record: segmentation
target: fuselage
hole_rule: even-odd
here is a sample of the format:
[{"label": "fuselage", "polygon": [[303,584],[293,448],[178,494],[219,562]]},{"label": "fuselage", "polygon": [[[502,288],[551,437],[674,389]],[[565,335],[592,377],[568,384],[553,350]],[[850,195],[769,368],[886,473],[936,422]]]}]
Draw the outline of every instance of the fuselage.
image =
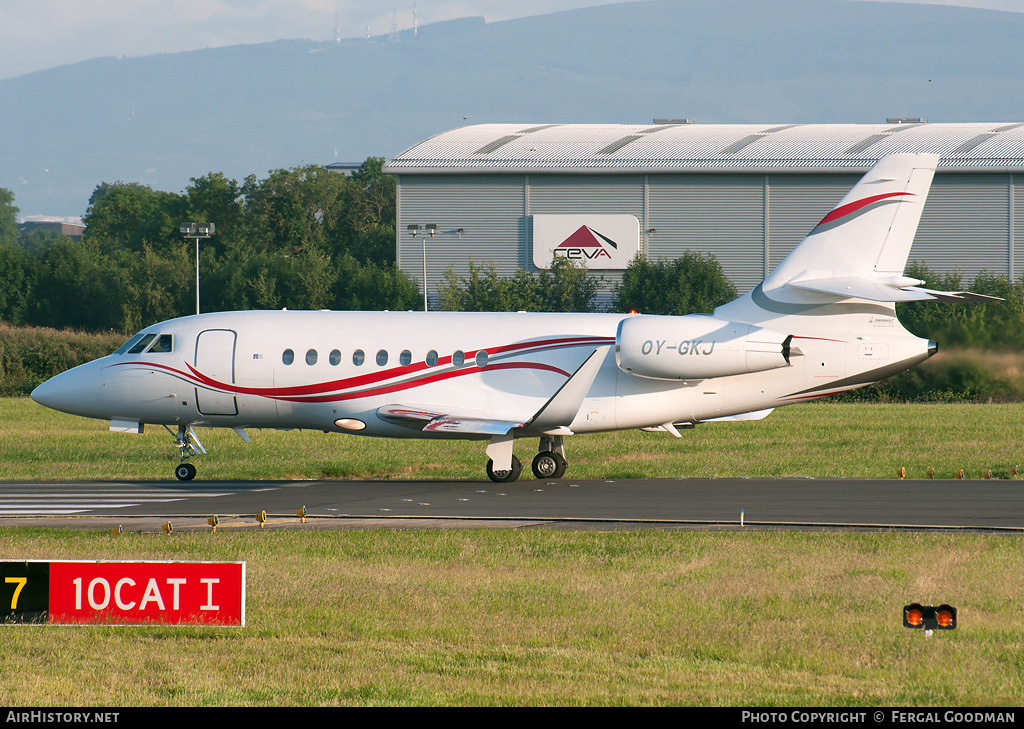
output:
[{"label": "fuselage", "polygon": [[[773,322],[775,328],[806,326],[806,331],[782,329],[793,336],[793,354],[787,366],[765,371],[701,379],[655,379],[627,373],[616,364],[616,333],[626,314],[600,314],[276,311],[245,311],[187,316],[148,327],[111,355],[70,370],[39,386],[32,397],[48,407],[88,417],[144,424],[215,427],[313,429],[392,437],[454,437],[379,418],[378,409],[398,405],[526,423],[596,350],[603,361],[569,429],[576,433],[659,426],[666,423],[695,422],[785,405],[851,388],[880,378],[860,375],[888,368],[894,372],[927,358],[930,343],[908,334],[894,318],[864,333],[848,322],[841,331],[819,331],[805,315]],[[701,349],[686,350],[666,332],[666,340],[651,341],[651,349],[672,347],[676,357],[700,358]],[[527,426],[518,434],[533,435]],[[360,423],[358,430],[343,424]]]}]

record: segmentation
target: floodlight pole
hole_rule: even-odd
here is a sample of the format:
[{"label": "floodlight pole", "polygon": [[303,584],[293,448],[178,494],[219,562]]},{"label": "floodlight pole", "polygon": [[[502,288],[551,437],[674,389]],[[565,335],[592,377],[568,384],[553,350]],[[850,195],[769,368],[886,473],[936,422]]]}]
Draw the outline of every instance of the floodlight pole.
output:
[{"label": "floodlight pole", "polygon": [[429,233],[431,239],[437,233],[437,225],[433,223],[429,223],[424,225],[412,224],[407,226],[408,231],[414,237],[421,237],[422,247],[423,271],[423,288],[424,312],[428,311],[427,276],[426,241],[426,235],[420,235],[419,232],[422,229]]},{"label": "floodlight pole", "polygon": [[187,222],[180,225],[180,231],[187,240],[191,238],[195,238],[196,260],[196,314],[200,314],[200,285],[199,262],[199,242],[200,238],[206,239],[210,238],[215,231],[215,224],[211,223],[201,223]]}]

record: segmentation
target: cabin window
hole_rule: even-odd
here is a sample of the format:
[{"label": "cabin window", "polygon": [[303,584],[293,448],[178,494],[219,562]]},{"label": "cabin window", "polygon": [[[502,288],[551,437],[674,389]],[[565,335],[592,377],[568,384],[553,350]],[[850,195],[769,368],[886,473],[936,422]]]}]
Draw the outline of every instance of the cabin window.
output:
[{"label": "cabin window", "polygon": [[332,366],[336,366],[340,364],[341,360],[341,354],[339,350],[335,349],[330,352],[329,357],[329,362]]},{"label": "cabin window", "polygon": [[353,352],[352,361],[355,366],[360,366],[364,363],[365,357],[364,350],[358,349]]},{"label": "cabin window", "polygon": [[431,367],[436,366],[439,360],[438,353],[434,350],[430,350],[427,354],[425,360],[426,364]]},{"label": "cabin window", "polygon": [[452,357],[452,362],[454,366],[459,367],[463,366],[465,361],[465,356],[464,352],[460,350],[456,350]]},{"label": "cabin window", "polygon": [[476,353],[475,360],[476,365],[481,368],[485,367],[488,361],[488,354],[485,350],[481,350]]},{"label": "cabin window", "polygon": [[114,355],[120,355],[126,353],[130,349],[141,339],[146,335],[140,333],[135,335],[113,352]]},{"label": "cabin window", "polygon": [[376,356],[376,361],[379,366],[383,366],[387,364],[389,355],[387,351],[382,349],[383,350],[379,350]]},{"label": "cabin window", "polygon": [[147,352],[152,353],[168,353],[172,351],[173,347],[173,337],[169,334],[160,334]]},{"label": "cabin window", "polygon": [[291,365],[294,360],[294,353],[292,349],[285,349],[282,355],[282,360],[283,364],[287,365]]},{"label": "cabin window", "polygon": [[412,356],[410,350],[403,350],[400,355],[400,364],[403,366],[407,366],[411,364]]},{"label": "cabin window", "polygon": [[318,359],[318,355],[317,350],[311,349],[306,352],[305,359],[306,363],[311,366],[316,364]]},{"label": "cabin window", "polygon": [[146,334],[142,339],[129,349],[128,354],[136,354],[140,353],[156,338],[156,334]]}]

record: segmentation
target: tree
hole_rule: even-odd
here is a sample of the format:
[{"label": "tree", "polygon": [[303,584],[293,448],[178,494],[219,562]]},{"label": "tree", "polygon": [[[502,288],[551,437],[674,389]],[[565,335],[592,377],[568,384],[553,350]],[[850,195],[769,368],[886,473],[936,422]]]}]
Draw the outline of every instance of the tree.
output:
[{"label": "tree", "polygon": [[101,252],[95,243],[77,242],[65,237],[48,248],[40,258],[38,280],[33,297],[31,321],[36,324],[56,328],[74,328],[92,331],[101,331],[119,328],[123,287],[123,274]]},{"label": "tree", "polygon": [[17,220],[19,209],[13,204],[15,198],[13,192],[4,188],[0,188],[0,245],[9,245],[15,243],[18,237],[18,229]]},{"label": "tree", "polygon": [[419,308],[422,303],[421,292],[408,275],[393,263],[379,265],[373,262],[363,263],[347,253],[334,261],[338,272],[333,291],[332,308],[340,310],[410,310]]},{"label": "tree", "polygon": [[479,265],[470,260],[468,277],[456,274],[453,263],[444,274],[445,284],[437,291],[441,309],[448,311],[486,311],[491,312],[514,311],[537,311],[542,309],[542,299],[536,280],[520,267],[511,278],[500,277],[495,262]]},{"label": "tree", "polygon": [[544,310],[555,312],[589,312],[594,310],[594,301],[601,279],[591,276],[584,265],[579,265],[567,258],[555,257],[550,269],[539,273],[538,285],[544,300]]},{"label": "tree", "polygon": [[369,157],[350,179],[348,204],[343,227],[345,249],[358,260],[364,263],[372,262],[381,265],[393,263],[395,258],[396,182],[394,177],[383,173],[384,158]]},{"label": "tree", "polygon": [[636,256],[629,264],[615,293],[614,308],[618,311],[636,311],[647,314],[682,315],[693,313],[712,313],[715,307],[727,303],[737,296],[736,288],[726,277],[713,255],[686,251],[682,257],[671,261],[652,261],[641,255]]},{"label": "tree", "polygon": [[83,220],[86,226],[84,238],[98,243],[107,251],[129,250],[141,253],[147,245],[160,252],[176,246],[181,242],[180,225],[184,220],[186,199],[182,195],[154,190],[148,186],[137,183],[103,183],[94,190]]},{"label": "tree", "polygon": [[[936,340],[943,346],[954,345],[973,347],[1024,347],[1024,280],[1012,282],[1005,276],[982,270],[967,289],[974,292],[1003,299],[1002,301],[970,302],[965,303],[924,301],[897,304],[898,318],[908,330],[920,337]],[[924,263],[915,261],[907,267],[905,276],[925,281],[923,287],[944,291],[965,290],[962,273],[956,269],[944,274],[937,274]]]},{"label": "tree", "polygon": [[347,193],[348,179],[315,164],[289,170],[275,169],[265,180],[259,181],[253,174],[247,177],[241,188],[246,219],[245,234],[248,243],[260,250],[292,254],[315,250],[330,252],[337,247],[329,242],[336,238],[344,212]]},{"label": "tree", "polygon": [[551,269],[536,276],[520,268],[510,277],[501,277],[494,262],[478,265],[470,260],[468,277],[457,275],[452,264],[445,273],[445,282],[438,293],[441,309],[449,311],[528,311],[583,312],[592,311],[599,280],[590,277],[585,268],[565,258],[554,260]]},{"label": "tree", "polygon": [[29,253],[20,247],[0,244],[0,319],[14,324],[24,324],[29,310],[29,304],[36,274],[35,261]]},{"label": "tree", "polygon": [[133,332],[156,322],[192,313],[194,306],[194,260],[187,245],[182,244],[160,256],[147,245],[141,253],[122,251],[110,264],[122,274],[121,308],[116,328],[124,332]]},{"label": "tree", "polygon": [[243,202],[241,196],[241,189],[236,180],[228,178],[222,173],[211,172],[201,178],[192,178],[185,190],[186,201],[183,221],[208,222],[215,224],[216,232],[210,239],[201,243],[205,247],[212,247],[218,256],[222,254],[226,248],[242,236],[241,228],[244,218]]}]

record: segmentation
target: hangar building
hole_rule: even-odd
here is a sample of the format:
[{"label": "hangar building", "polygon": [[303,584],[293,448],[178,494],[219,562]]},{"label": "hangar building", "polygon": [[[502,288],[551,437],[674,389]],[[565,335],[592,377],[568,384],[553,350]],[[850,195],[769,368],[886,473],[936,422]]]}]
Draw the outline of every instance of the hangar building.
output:
[{"label": "hangar building", "polygon": [[434,297],[450,264],[465,275],[470,259],[479,264],[493,261],[503,275],[548,266],[554,254],[575,258],[604,278],[606,296],[637,251],[653,259],[673,259],[688,249],[713,253],[741,293],[754,287],[845,194],[874,162],[889,153],[930,152],[942,155],[910,257],[942,273],[958,268],[968,282],[983,269],[1017,279],[1024,273],[1024,189],[1015,183],[1024,183],[1024,123],[938,123],[901,119],[879,124],[705,125],[658,119],[652,125],[516,124],[473,125],[438,134],[395,157],[384,169],[397,177],[397,261],[418,282],[426,276],[429,296]]}]

